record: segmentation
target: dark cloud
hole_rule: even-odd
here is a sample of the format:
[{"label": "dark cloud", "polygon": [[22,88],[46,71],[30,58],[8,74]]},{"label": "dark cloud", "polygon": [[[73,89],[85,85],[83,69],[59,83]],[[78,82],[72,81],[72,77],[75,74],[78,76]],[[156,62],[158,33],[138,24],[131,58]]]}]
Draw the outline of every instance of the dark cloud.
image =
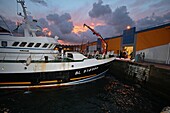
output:
[{"label": "dark cloud", "polygon": [[[101,29],[104,29],[102,30],[103,34],[106,34],[106,36],[111,35],[114,33],[118,34],[123,32],[122,31],[127,27],[125,26],[131,25],[129,26],[134,26],[135,24],[131,17],[130,18],[128,11],[127,13],[127,9],[126,6],[123,6],[119,7],[114,11],[112,11],[109,5],[102,5],[103,2],[101,0],[97,3],[94,3],[93,6],[92,10],[89,12],[89,16],[93,18],[100,19],[104,21],[106,25],[107,26],[100,26]],[[111,33],[106,33],[109,31],[112,31]],[[102,10],[104,9],[104,11],[100,11]],[[114,28],[114,32],[113,29],[113,28],[114,27]],[[110,26],[113,26],[113,27],[112,27]],[[110,28],[110,30],[108,29]],[[105,27],[107,28],[104,28]]]},{"label": "dark cloud", "polygon": [[112,36],[119,35],[115,33],[115,27],[111,25],[99,25],[101,26],[97,26],[95,27],[96,31],[98,31],[102,36],[106,38],[107,37],[111,37]]},{"label": "dark cloud", "polygon": [[[61,40],[66,44],[81,44],[82,40],[82,37],[81,37],[77,34],[73,32],[72,32],[68,34],[63,34],[59,31],[61,30],[55,30],[55,33],[57,33],[53,36],[58,36],[59,38],[59,40]],[[54,33],[54,32],[53,31],[53,33]]]},{"label": "dark cloud", "polygon": [[80,36],[82,40],[83,43],[92,42],[97,40],[97,37],[89,30],[85,32],[82,32],[80,35]]},{"label": "dark cloud", "polygon": [[73,44],[80,44],[82,42],[82,38],[80,37],[76,34],[72,32],[73,33],[68,34],[64,34],[62,38],[62,40],[66,41],[64,42],[69,42],[70,43],[71,42]]},{"label": "dark cloud", "polygon": [[47,20],[54,23],[55,24],[59,24],[61,20],[60,19],[59,15],[57,14],[50,14],[46,16]]},{"label": "dark cloud", "polygon": [[69,22],[65,21],[59,24],[58,25],[60,29],[60,31],[64,34],[68,34],[72,32],[73,28],[74,27],[72,22]]},{"label": "dark cloud", "polygon": [[67,21],[71,20],[71,15],[68,13],[64,13],[64,14],[60,16],[60,20],[63,21]]},{"label": "dark cloud", "polygon": [[170,21],[170,12],[169,12],[167,13],[162,17],[165,19],[165,22]]},{"label": "dark cloud", "polygon": [[50,26],[46,28],[50,28],[48,29],[53,33],[51,34],[53,37],[57,35],[58,36],[61,38],[62,38],[62,33],[59,28],[58,25],[54,24],[50,24],[52,25],[48,25]]},{"label": "dark cloud", "polygon": [[60,16],[57,14],[50,14],[47,16],[46,17],[48,21],[53,22],[51,23],[57,25],[60,30],[63,34],[68,34],[72,32],[73,28],[74,27],[72,22],[71,21],[70,22],[71,18],[70,14],[66,13]]},{"label": "dark cloud", "polygon": [[[129,15],[129,13],[126,6],[122,6],[115,9],[115,11],[106,11],[105,9],[110,9],[110,6],[108,5],[106,6],[101,4],[104,3],[100,0],[98,3],[94,3],[93,6],[93,7],[91,11],[90,9],[89,16],[96,19],[96,21],[99,20],[103,20],[105,24],[105,25],[100,26],[96,26],[95,29],[100,32],[103,36],[103,37],[114,36],[118,34],[122,34],[122,31],[129,25],[132,27],[137,27],[137,30],[141,30],[149,27],[153,27],[157,25],[164,24],[162,23],[169,22],[170,20],[170,12],[169,12],[162,16],[158,16],[154,13],[150,16],[145,17],[135,22]],[[152,8],[159,7],[165,8],[163,7],[167,6],[169,7],[169,5],[170,1],[168,0],[161,0],[161,1],[156,3],[156,1],[154,5],[151,5]],[[146,1],[138,0],[132,4],[130,5],[134,7],[136,7],[140,5],[145,2],[150,2],[151,4],[151,1]],[[104,9],[104,10],[103,12],[99,9]],[[155,11],[153,10],[152,10],[153,12]],[[104,12],[105,11],[105,14]],[[107,12],[109,13],[106,13]]]},{"label": "dark cloud", "polygon": [[41,18],[38,20],[38,25],[43,28],[48,28],[49,26],[48,22],[45,20],[47,19]]},{"label": "dark cloud", "polygon": [[170,12],[162,16],[156,16],[154,12],[151,16],[150,16],[143,18],[137,21],[136,24],[137,30],[141,30],[144,29],[149,28],[160,25],[160,24],[164,24],[166,22],[170,21],[170,15],[169,17],[170,13]]},{"label": "dark cloud", "polygon": [[126,29],[127,26],[129,25],[133,27],[135,24],[132,18],[130,17],[128,11],[127,13],[127,9],[126,6],[122,6],[118,8],[114,11],[114,12],[108,15],[103,17],[103,20],[109,25],[111,25],[115,27],[116,33],[122,33],[123,30]]},{"label": "dark cloud", "polygon": [[59,15],[55,13],[56,14],[50,14],[46,16],[47,20],[55,23],[55,24],[59,24],[65,21],[67,21],[67,23],[70,19],[71,21],[71,17],[69,13],[66,13],[60,16]]},{"label": "dark cloud", "polygon": [[47,7],[47,2],[46,2],[43,0],[31,0],[32,2],[40,4]]},{"label": "dark cloud", "polygon": [[80,43],[82,41],[80,37],[76,34],[72,32],[73,28],[74,28],[73,23],[72,21],[71,23],[71,17],[69,13],[66,13],[61,15],[55,14],[50,14],[46,16],[47,20],[51,23],[50,24],[48,27],[52,33],[52,36],[56,36],[55,35],[59,36],[59,39],[64,41],[65,42],[69,42],[73,44],[73,43],[75,44],[76,43]]},{"label": "dark cloud", "polygon": [[110,9],[109,5],[103,5],[102,6],[103,2],[102,0],[99,0],[98,3],[94,3],[93,6],[92,10],[90,11],[89,12],[89,16],[93,18],[97,18],[101,16],[105,15],[112,12],[111,7]]}]

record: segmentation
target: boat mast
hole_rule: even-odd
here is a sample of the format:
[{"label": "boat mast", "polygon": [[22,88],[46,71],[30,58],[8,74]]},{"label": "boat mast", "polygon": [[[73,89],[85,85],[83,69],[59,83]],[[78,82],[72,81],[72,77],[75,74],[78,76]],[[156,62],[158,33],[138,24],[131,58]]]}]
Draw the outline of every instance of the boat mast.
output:
[{"label": "boat mast", "polygon": [[17,13],[18,15],[24,17],[25,22],[26,26],[24,29],[24,33],[26,37],[36,37],[34,30],[31,29],[30,24],[28,18],[26,8],[28,7],[25,7],[25,1],[23,0],[17,0],[17,3],[20,3],[23,10],[24,15],[20,14],[22,13]]}]

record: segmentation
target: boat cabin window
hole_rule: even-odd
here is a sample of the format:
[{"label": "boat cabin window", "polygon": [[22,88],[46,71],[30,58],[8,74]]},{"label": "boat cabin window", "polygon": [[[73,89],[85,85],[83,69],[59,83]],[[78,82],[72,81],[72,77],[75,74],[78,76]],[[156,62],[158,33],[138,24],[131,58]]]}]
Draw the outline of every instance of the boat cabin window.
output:
[{"label": "boat cabin window", "polygon": [[33,47],[40,47],[41,43],[35,43],[37,44]]},{"label": "boat cabin window", "polygon": [[18,46],[19,42],[15,42],[11,45],[14,46]]},{"label": "boat cabin window", "polygon": [[69,53],[67,53],[67,57],[69,58],[73,58],[73,54]]},{"label": "boat cabin window", "polygon": [[23,42],[18,46],[23,47],[27,44],[27,42]]},{"label": "boat cabin window", "polygon": [[7,45],[7,41],[2,41],[1,44],[2,47],[6,47]]},{"label": "boat cabin window", "polygon": [[45,48],[50,44],[45,43],[42,47]]},{"label": "boat cabin window", "polygon": [[48,47],[51,48],[53,44],[52,44]]},{"label": "boat cabin window", "polygon": [[27,47],[31,47],[35,44],[31,42],[32,43],[29,43]]}]

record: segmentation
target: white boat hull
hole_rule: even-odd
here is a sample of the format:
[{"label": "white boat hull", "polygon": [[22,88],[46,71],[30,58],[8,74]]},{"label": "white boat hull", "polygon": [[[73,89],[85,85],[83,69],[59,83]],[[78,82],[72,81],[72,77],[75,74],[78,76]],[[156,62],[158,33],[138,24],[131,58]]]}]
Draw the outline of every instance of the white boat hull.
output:
[{"label": "white boat hull", "polygon": [[108,70],[114,58],[110,58],[108,59],[97,60],[95,59],[88,59],[83,61],[77,62],[62,62],[56,63],[58,62],[46,63],[32,63],[28,66],[25,66],[21,63],[13,63],[15,64],[9,63],[1,63],[0,66],[1,71],[0,76],[0,89],[4,89],[8,88],[12,89],[33,88],[41,88],[52,87],[70,85],[74,85],[89,82],[103,77],[104,73]]}]

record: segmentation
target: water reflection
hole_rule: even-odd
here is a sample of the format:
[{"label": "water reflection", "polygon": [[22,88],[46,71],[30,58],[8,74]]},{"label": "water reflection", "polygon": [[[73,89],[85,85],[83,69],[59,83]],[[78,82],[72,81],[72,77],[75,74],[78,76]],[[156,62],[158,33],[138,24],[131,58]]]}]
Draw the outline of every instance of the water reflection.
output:
[{"label": "water reflection", "polygon": [[0,91],[0,112],[7,113],[35,113],[147,113],[155,113],[160,112],[165,105],[164,100],[154,97],[151,93],[146,91],[141,88],[138,88],[132,85],[122,83],[111,76],[107,76],[104,78],[90,83],[74,86],[62,87],[54,89],[36,90],[26,92],[24,91]]}]

